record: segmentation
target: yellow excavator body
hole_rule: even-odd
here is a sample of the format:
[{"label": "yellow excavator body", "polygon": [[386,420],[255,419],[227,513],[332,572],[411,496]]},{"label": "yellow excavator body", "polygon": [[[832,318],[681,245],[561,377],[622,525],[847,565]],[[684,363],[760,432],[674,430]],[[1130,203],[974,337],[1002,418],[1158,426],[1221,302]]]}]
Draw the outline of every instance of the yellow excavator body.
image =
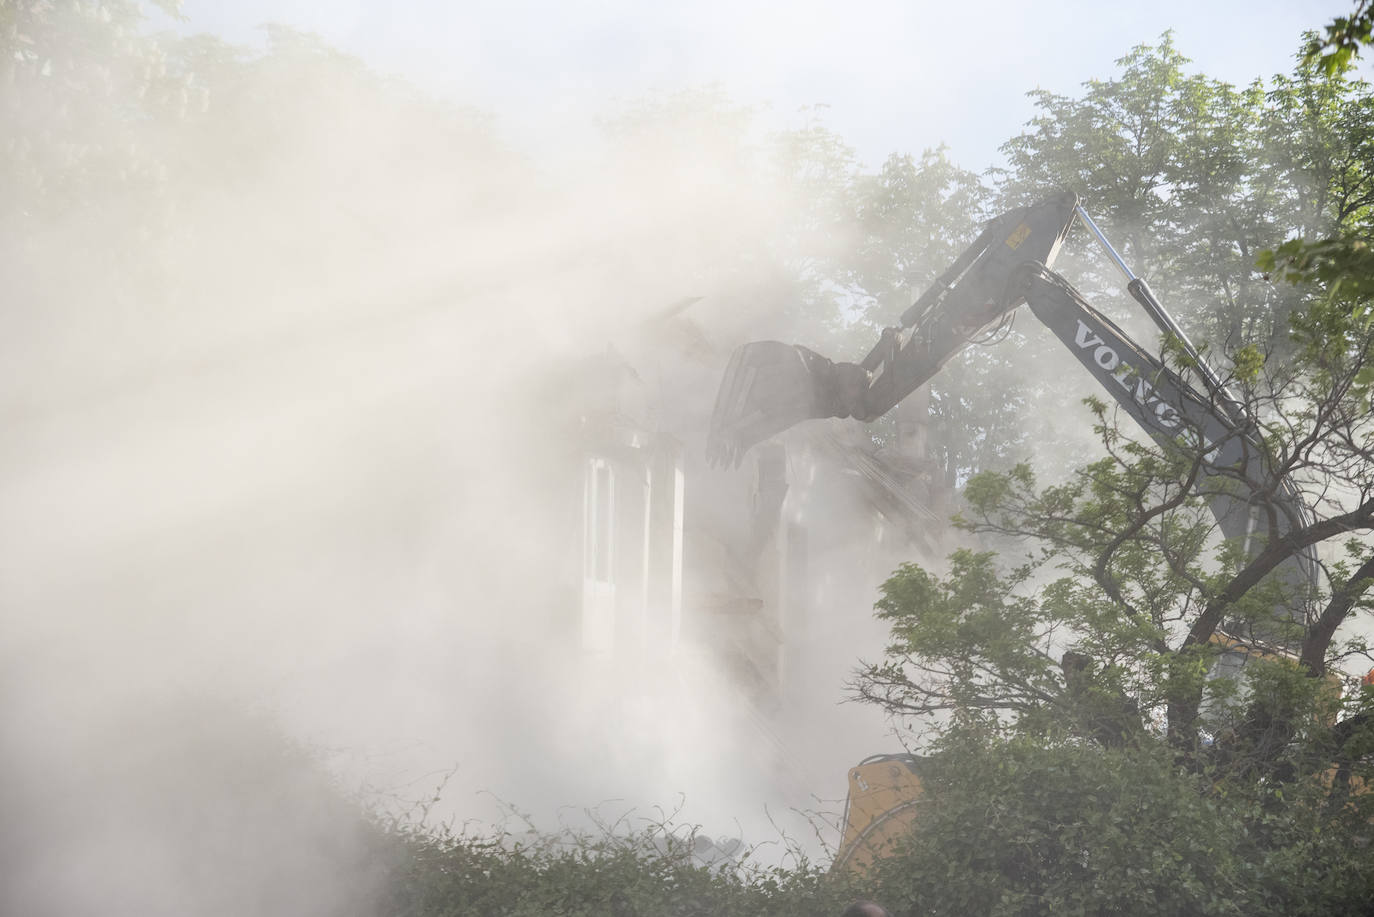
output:
[{"label": "yellow excavator body", "polygon": [[889,853],[894,842],[910,833],[914,827],[922,785],[919,773],[921,758],[908,754],[870,756],[849,770],[848,795],[843,818],[841,843],[832,867],[837,870],[846,869],[861,874],[866,874],[874,862]]}]

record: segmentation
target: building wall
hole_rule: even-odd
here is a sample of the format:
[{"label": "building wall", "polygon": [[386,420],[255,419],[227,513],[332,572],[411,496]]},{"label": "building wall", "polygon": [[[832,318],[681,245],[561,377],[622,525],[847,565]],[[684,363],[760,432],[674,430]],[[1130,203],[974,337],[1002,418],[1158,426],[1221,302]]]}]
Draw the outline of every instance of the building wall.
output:
[{"label": "building wall", "polygon": [[642,654],[662,655],[671,651],[681,632],[685,480],[681,464],[681,445],[670,436],[621,428],[608,442],[593,443],[582,457],[583,489],[581,529],[582,578],[579,639],[583,650],[601,655]]}]

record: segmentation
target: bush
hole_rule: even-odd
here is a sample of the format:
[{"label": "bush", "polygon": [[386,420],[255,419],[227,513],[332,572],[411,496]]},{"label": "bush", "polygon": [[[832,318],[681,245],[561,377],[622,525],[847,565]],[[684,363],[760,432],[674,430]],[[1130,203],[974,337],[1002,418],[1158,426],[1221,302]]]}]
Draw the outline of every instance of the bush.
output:
[{"label": "bush", "polygon": [[710,864],[696,854],[706,845],[692,832],[680,836],[667,826],[660,825],[629,834],[596,836],[568,831],[520,838],[504,833],[458,835],[397,826],[392,833],[405,854],[394,878],[386,912],[401,917],[486,917],[491,914],[506,917],[660,917],[710,917],[733,914],[786,917],[835,917],[855,896],[852,876],[829,876],[822,868],[799,858],[790,866],[764,867],[749,857]]},{"label": "bush", "polygon": [[896,855],[877,866],[878,894],[895,913],[919,915],[1145,914],[1156,915],[1366,914],[1374,897],[1374,858],[1368,854],[1370,799],[1332,798],[1319,781],[1234,795],[1206,774],[1183,770],[1165,745],[1150,740],[1128,748],[1111,748],[1079,741],[1047,742],[1043,739],[978,737],[954,734],[924,774],[927,789],[914,832]]}]

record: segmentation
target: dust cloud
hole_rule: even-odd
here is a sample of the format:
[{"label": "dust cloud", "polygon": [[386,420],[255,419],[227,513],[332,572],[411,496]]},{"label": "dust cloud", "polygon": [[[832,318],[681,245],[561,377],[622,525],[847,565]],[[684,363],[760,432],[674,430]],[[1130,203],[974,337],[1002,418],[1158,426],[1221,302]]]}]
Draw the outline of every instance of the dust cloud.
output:
[{"label": "dust cloud", "polygon": [[[7,911],[32,914],[302,914],[365,910],[386,865],[368,859],[369,832],[340,800],[360,789],[365,800],[421,799],[446,786],[430,817],[460,825],[519,809],[546,826],[593,808],[652,814],[681,807],[680,820],[755,844],[811,829],[793,808],[840,808],[847,764],[896,745],[873,710],[836,705],[857,658],[881,653],[882,630],[869,617],[875,584],[897,559],[874,554],[853,578],[827,572],[810,631],[793,631],[797,659],[781,708],[761,713],[718,659],[693,641],[693,584],[688,573],[683,639],[659,653],[591,657],[577,642],[578,530],[564,509],[582,493],[563,476],[580,449],[580,402],[561,384],[572,368],[610,353],[627,355],[671,403],[692,486],[746,494],[742,473],[704,470],[700,442],[724,360],[736,342],[788,331],[786,271],[807,205],[770,167],[768,142],[742,113],[711,93],[655,100],[615,119],[596,148],[530,155],[510,149],[488,116],[446,107],[378,78],[298,36],[278,35],[276,47],[250,59],[211,42],[173,55],[199,79],[182,84],[178,117],[124,123],[119,143],[71,164],[71,149],[35,129],[32,163],[60,177],[18,211],[4,234],[6,297],[0,461],[0,588],[3,592],[3,847]],[[656,352],[643,331],[686,296],[699,345]],[[49,100],[38,82],[11,88],[12,112],[42,126]],[[812,569],[825,570],[840,534],[812,550]],[[794,486],[783,516],[799,519],[804,491]]]}]

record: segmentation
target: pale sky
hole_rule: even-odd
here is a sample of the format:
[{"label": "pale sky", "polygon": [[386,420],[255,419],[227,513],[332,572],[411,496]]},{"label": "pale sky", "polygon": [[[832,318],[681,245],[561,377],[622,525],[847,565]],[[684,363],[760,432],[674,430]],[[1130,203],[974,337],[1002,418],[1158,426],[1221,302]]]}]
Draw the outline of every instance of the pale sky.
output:
[{"label": "pale sky", "polygon": [[799,125],[803,106],[825,105],[824,118],[873,166],[891,152],[916,152],[944,141],[959,164],[981,170],[998,158],[997,150],[1034,112],[1024,93],[1037,87],[1072,95],[1085,80],[1113,76],[1115,58],[1173,28],[1177,47],[1207,75],[1240,84],[1290,70],[1302,30],[1319,28],[1353,7],[1353,0],[1127,0],[957,3],[922,0],[795,0],[785,3],[756,0],[699,0],[694,4],[609,0],[511,0],[500,2],[416,0],[185,0],[186,31],[210,31],[239,42],[256,42],[256,26],[272,20],[316,33],[382,71],[402,76],[446,98],[494,112],[505,136],[530,148],[577,140],[593,117],[648,93],[717,84],[740,103],[764,105],[775,126]]}]

